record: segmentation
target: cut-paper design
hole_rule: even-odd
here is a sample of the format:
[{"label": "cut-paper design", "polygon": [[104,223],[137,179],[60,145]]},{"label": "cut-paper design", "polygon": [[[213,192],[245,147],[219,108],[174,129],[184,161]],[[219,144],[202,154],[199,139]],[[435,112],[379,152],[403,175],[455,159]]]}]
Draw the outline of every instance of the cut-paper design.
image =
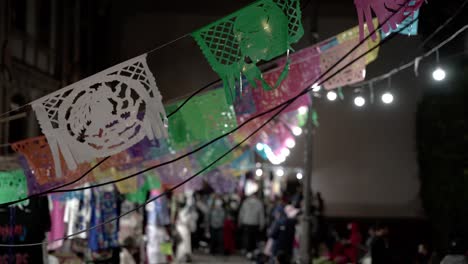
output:
[{"label": "cut-paper design", "polygon": [[[242,73],[252,86],[256,86],[255,80],[261,81],[265,90],[272,87],[263,81],[261,70],[255,65],[262,60],[267,61],[283,54],[290,49],[290,45],[298,41],[303,34],[300,5],[299,0],[260,0],[219,20],[196,31],[192,34],[212,68],[220,77],[223,81],[226,95],[229,103],[233,103],[235,95],[235,83],[240,80]],[[289,67],[285,66],[281,78],[286,74]],[[280,83],[282,79],[277,79],[276,86]]]},{"label": "cut-paper design", "polygon": [[63,156],[66,164],[70,170],[75,170],[80,163],[92,161],[94,159],[112,155],[127,149],[141,140],[146,136],[150,139],[167,137],[167,132],[165,126],[166,115],[155,80],[146,62],[146,54],[119,64],[64,88],[33,102],[32,105],[43,132],[47,137],[53,156],[57,176],[62,175],[62,168],[59,157],[60,152]]},{"label": "cut-paper design", "polygon": [[[0,171],[0,203],[5,203],[27,197],[28,193],[27,183],[25,175],[22,170],[15,170],[13,171]],[[24,201],[16,204],[17,205],[22,205],[27,206],[29,203],[29,199]]]},{"label": "cut-paper design", "polygon": [[[320,57],[315,46],[295,52],[290,55],[289,75],[284,80],[278,88],[272,91],[269,91],[258,89],[252,91],[256,106],[257,114],[268,110],[275,106],[280,104],[294,97],[311,84],[320,74],[319,61],[320,63]],[[278,66],[264,74],[265,81],[268,83],[273,83],[281,74],[281,68],[288,63],[286,58],[281,58],[275,61]],[[294,100],[295,101],[282,112],[288,112],[296,110],[301,106],[308,106],[311,102],[310,97],[306,94]]]},{"label": "cut-paper design", "polygon": [[[72,171],[68,169],[62,170],[62,177],[57,177],[54,168],[54,161],[52,153],[48,143],[44,136],[40,136],[13,143],[11,146],[13,150],[22,155],[19,159],[27,177],[29,192],[32,194],[45,191],[57,186],[66,182],[70,182],[82,176],[87,171],[90,169],[90,165],[87,163],[80,164],[76,169]],[[92,172],[79,181],[68,188],[82,184],[94,180]],[[59,157],[59,161],[63,167],[65,162],[61,155]]]},{"label": "cut-paper design", "polygon": [[[395,30],[408,16],[412,16],[420,7],[425,0],[354,0],[358,16],[360,36],[359,34],[360,40],[364,39],[364,25],[367,24],[370,32],[373,32],[375,28],[372,19],[372,13],[373,11],[376,15],[380,24],[382,24],[382,31],[386,33],[391,30]],[[376,34],[373,34],[371,38],[376,39]],[[385,24],[384,23],[386,19],[390,19]]]},{"label": "cut-paper design", "polygon": [[[184,148],[199,142],[206,142],[237,127],[237,121],[233,106],[228,104],[224,95],[222,89],[209,91],[199,96],[194,97],[178,112],[170,117],[169,124],[169,137],[171,145],[178,149]],[[179,103],[168,107],[168,109],[176,107]]]},{"label": "cut-paper design", "polygon": [[[375,38],[376,39],[368,39],[366,42],[367,45],[362,45],[359,47],[361,52],[364,53],[364,49],[365,51],[372,50],[363,57],[365,57],[366,65],[372,62],[377,59],[379,51],[379,47],[373,48],[379,45],[381,38],[379,32],[377,32]],[[349,29],[336,35],[334,39],[336,39],[335,44],[333,46],[341,44],[347,41],[355,41],[359,39],[360,30],[358,25],[354,27]],[[378,27],[378,19],[374,17],[373,22],[374,27]],[[370,33],[366,24],[365,23],[364,29],[366,36]],[[323,53],[326,50],[321,44],[320,49]]]},{"label": "cut-paper design", "polygon": [[[345,68],[340,72],[322,84],[327,89],[331,89],[363,81],[365,77],[366,57],[362,57]],[[353,40],[346,41],[325,51],[320,57],[320,67],[322,72],[324,72],[331,68],[336,62],[343,58],[353,47],[359,43],[357,38]],[[366,45],[361,45],[337,65],[335,69],[340,69],[368,50]],[[331,70],[324,78],[332,75],[335,71]]]},{"label": "cut-paper design", "polygon": [[[419,17],[419,10],[417,10],[411,14],[410,13],[406,14],[407,18],[402,21],[398,26],[397,24],[397,29],[393,29],[387,32],[382,32],[382,35],[381,33],[383,39],[389,36],[391,33],[396,32],[403,35],[413,36],[418,34],[418,20],[414,20]],[[407,25],[410,24],[412,25]]]}]

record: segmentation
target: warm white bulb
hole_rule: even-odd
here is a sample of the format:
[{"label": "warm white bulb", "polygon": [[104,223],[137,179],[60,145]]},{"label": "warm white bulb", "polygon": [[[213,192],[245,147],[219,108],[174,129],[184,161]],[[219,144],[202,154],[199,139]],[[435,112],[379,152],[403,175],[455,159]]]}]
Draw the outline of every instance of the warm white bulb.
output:
[{"label": "warm white bulb", "polygon": [[292,129],[292,133],[296,136],[300,136],[302,133],[303,132],[301,128],[299,127],[293,127]]},{"label": "warm white bulb", "polygon": [[276,171],[276,175],[280,177],[284,176],[284,170],[282,169],[277,169]]},{"label": "warm white bulb", "polygon": [[303,174],[299,172],[296,174],[296,178],[299,180],[301,180],[303,178]]},{"label": "warm white bulb", "polygon": [[387,93],[382,94],[381,98],[382,102],[386,104],[390,104],[392,103],[394,99],[393,95],[389,92],[385,92]]},{"label": "warm white bulb", "polygon": [[361,107],[365,105],[365,100],[362,96],[358,96],[354,98],[354,104],[359,107]]},{"label": "warm white bulb", "polygon": [[288,138],[285,143],[288,148],[293,148],[295,147],[295,143],[294,139],[290,138]]},{"label": "warm white bulb", "polygon": [[433,79],[437,81],[441,81],[445,79],[446,75],[446,72],[441,68],[439,67],[435,69],[432,74]]},{"label": "warm white bulb", "polygon": [[281,155],[285,157],[288,157],[290,154],[290,150],[287,148],[283,148],[281,151]]},{"label": "warm white bulb", "polygon": [[314,92],[319,92],[321,90],[321,86],[319,85],[317,84],[319,83],[314,83],[312,86],[313,93]]},{"label": "warm white bulb", "polygon": [[256,172],[256,176],[260,177],[261,176],[263,175],[263,170],[261,169],[257,169]]},{"label": "warm white bulb", "polygon": [[337,98],[337,93],[333,91],[329,91],[327,94],[327,99],[330,101],[335,101]]},{"label": "warm white bulb", "polygon": [[298,108],[298,113],[302,115],[307,114],[308,110],[308,107],[304,106],[302,106]]},{"label": "warm white bulb", "polygon": [[262,151],[264,148],[263,144],[262,143],[258,143],[256,144],[256,148],[258,151]]},{"label": "warm white bulb", "polygon": [[279,164],[280,164],[286,161],[286,157],[284,155],[280,155],[276,158],[278,158]]}]

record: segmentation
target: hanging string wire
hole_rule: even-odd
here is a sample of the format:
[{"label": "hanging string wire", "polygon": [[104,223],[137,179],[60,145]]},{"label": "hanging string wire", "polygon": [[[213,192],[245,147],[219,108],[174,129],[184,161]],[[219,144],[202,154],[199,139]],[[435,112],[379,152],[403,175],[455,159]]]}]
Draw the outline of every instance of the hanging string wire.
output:
[{"label": "hanging string wire", "polygon": [[417,51],[421,50],[428,42],[442,30],[452,22],[457,16],[461,14],[461,13],[464,9],[468,3],[468,0],[464,0],[463,2],[449,18],[441,25],[434,31],[417,47]]},{"label": "hanging string wire", "polygon": [[466,24],[449,37],[439,44],[432,49],[422,55],[415,58],[409,62],[399,67],[395,68],[391,70],[386,73],[365,81],[350,86],[354,87],[357,87],[365,85],[390,78],[393,75],[412,66],[416,63],[438,51],[439,49],[447,44],[457,37],[459,35],[468,29],[468,24]]},{"label": "hanging string wire", "polygon": [[[275,118],[290,105],[301,96],[312,90],[312,86],[304,89],[301,93],[285,102],[280,104],[281,108],[263,124],[242,140],[222,155],[213,161],[195,174],[162,193],[148,200],[144,203],[118,216],[114,217],[94,226],[88,228],[66,236],[62,238],[51,241],[52,242],[61,241],[75,236],[105,225],[121,218],[143,208],[148,204],[174,191],[202,173],[242,144],[259,131],[266,125]],[[355,59],[351,61],[339,69],[333,74],[320,82],[321,84],[332,78],[343,70],[351,65],[364,56],[393,38],[395,34],[393,34]],[[46,241],[44,242],[21,244],[0,244],[0,247],[20,247],[41,246],[50,243]],[[342,59],[346,58],[347,54],[335,65],[329,68],[327,71],[336,66]],[[362,42],[355,47],[357,48]],[[276,111],[279,107],[275,107]],[[319,81],[315,81],[314,83]]]},{"label": "hanging string wire", "polygon": [[[307,93],[311,87],[305,89],[300,93],[291,99],[248,119],[242,124],[228,132],[221,135],[185,154],[166,162],[153,166],[147,168],[138,172],[120,179],[90,186],[67,190],[57,190],[72,184],[67,183],[55,188],[53,191],[49,190],[42,192],[41,195],[56,192],[67,192],[83,190],[93,188],[126,180],[153,169],[175,162],[191,155],[206,147],[220,139],[238,130],[253,120],[276,110],[286,104],[291,100],[299,97]],[[399,10],[387,18],[383,23],[365,38],[358,43],[341,58],[317,78],[313,83],[316,83],[325,76],[347,57],[368,40],[372,34],[376,32],[391,19],[393,15],[397,14]],[[26,200],[30,198],[30,196],[6,203],[0,204],[0,207],[8,206],[18,202]],[[96,165],[73,182],[76,182],[85,177],[95,168],[100,165]],[[382,45],[386,42],[385,39],[364,54],[366,54]],[[419,18],[415,18],[413,21],[398,31],[399,32],[403,30]],[[331,76],[327,77],[327,81],[329,79],[343,69],[342,67],[338,72]],[[349,66],[353,62],[357,60],[356,58],[349,63],[345,67]],[[406,5],[403,5],[399,8],[401,9]],[[311,80],[306,81],[310,82]]]}]

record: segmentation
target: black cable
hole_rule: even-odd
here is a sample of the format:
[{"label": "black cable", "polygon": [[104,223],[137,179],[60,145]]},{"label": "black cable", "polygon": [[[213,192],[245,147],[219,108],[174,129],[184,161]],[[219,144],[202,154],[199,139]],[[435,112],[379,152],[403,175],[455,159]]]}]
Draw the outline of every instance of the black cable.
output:
[{"label": "black cable", "polygon": [[204,90],[221,81],[221,79],[219,79],[209,83],[201,88],[200,88],[193,93],[187,98],[185,99],[183,103],[179,105],[176,109],[167,115],[167,118],[169,118],[174,114],[177,112],[187,103],[194,97],[198,94]]},{"label": "black cable", "polygon": [[429,41],[443,29],[454,19],[463,11],[464,7],[468,4],[468,0],[465,0],[457,9],[453,15],[451,16],[441,25],[433,32],[418,46],[416,50],[418,51],[424,47]]},{"label": "black cable", "polygon": [[[18,200],[0,204],[0,207],[7,206],[40,195],[56,192],[69,192],[83,190],[93,188],[126,180],[148,171],[180,160],[206,147],[216,141],[238,130],[251,121],[264,115],[274,111],[290,101],[291,99],[295,99],[307,93],[308,87],[301,92],[301,93],[285,102],[246,120],[244,123],[230,131],[215,138],[191,151],[172,160],[153,166],[123,178],[116,180],[94,185],[90,186],[66,190],[57,190],[70,185],[70,183],[64,184],[56,188],[52,191],[48,190],[36,195],[32,195]],[[390,16],[370,34],[356,45],[316,79],[315,83],[328,73],[361,45],[369,39],[371,35],[375,33],[393,17],[398,12],[395,12]],[[98,164],[94,166],[79,178],[73,181],[74,183],[80,180],[89,174],[96,167],[109,158],[108,156]],[[185,103],[195,95],[218,81],[217,80],[198,90],[183,102]],[[419,15],[418,18],[412,19],[414,20],[398,31],[399,32],[406,28],[419,18]],[[382,41],[366,53],[373,50],[386,42]],[[171,115],[181,109],[179,106]],[[400,10],[406,5],[403,5],[398,9]],[[345,67],[350,66],[349,62]],[[354,59],[351,63],[355,61]]]}]

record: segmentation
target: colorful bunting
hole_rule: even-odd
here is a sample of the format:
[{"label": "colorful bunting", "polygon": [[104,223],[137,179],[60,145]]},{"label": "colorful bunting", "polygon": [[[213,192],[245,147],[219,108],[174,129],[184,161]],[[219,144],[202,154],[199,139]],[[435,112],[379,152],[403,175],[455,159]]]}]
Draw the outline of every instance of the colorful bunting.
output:
[{"label": "colorful bunting", "polygon": [[124,62],[46,96],[31,103],[43,131],[49,142],[55,164],[56,174],[59,178],[62,174],[61,153],[66,164],[70,170],[75,170],[79,164],[115,154],[127,149],[141,140],[146,136],[150,139],[166,137],[167,133],[164,125],[166,117],[165,111],[161,101],[162,97],[159,92],[154,78],[146,63],[146,54]]},{"label": "colorful bunting", "polygon": [[[24,172],[20,170],[16,170],[12,171],[4,172],[6,171],[0,171],[0,203],[5,203],[27,197],[28,193],[28,190],[26,178]],[[24,201],[15,205],[26,205],[29,203],[29,199]]]},{"label": "colorful bunting", "polygon": [[[364,25],[365,21],[370,31],[373,32],[375,29],[372,19],[372,12],[376,14],[379,22],[382,26],[382,31],[385,33],[397,29],[398,25],[402,23],[408,16],[412,16],[420,7],[425,0],[354,0],[358,16],[359,26],[359,38],[360,40],[364,39]],[[374,40],[378,37],[374,33],[371,38]],[[388,19],[389,19],[387,23],[383,23]]]},{"label": "colorful bunting", "polygon": [[[234,102],[236,80],[240,81],[242,73],[251,85],[255,87],[255,80],[261,81],[264,89],[271,89],[270,85],[266,84],[259,69],[256,64],[262,60],[267,61],[283,54],[289,49],[291,44],[296,42],[302,37],[303,33],[301,18],[300,2],[296,0],[260,0],[234,13],[196,31],[192,35],[200,47],[203,53],[213,69],[223,80],[226,97],[229,103]],[[287,67],[284,67],[283,72],[287,73]],[[274,83],[281,82],[281,77]]]},{"label": "colorful bunting", "polygon": [[[27,178],[30,194],[32,194],[45,191],[51,188],[67,182],[70,182],[77,179],[90,169],[90,164],[84,163],[79,165],[76,170],[65,169],[62,173],[62,177],[57,177],[54,168],[54,160],[49,146],[45,137],[41,135],[41,137],[32,138],[13,143],[10,147],[25,158],[20,158],[20,162],[25,172]],[[94,180],[92,172],[84,178],[70,187],[83,184],[86,182],[91,182]],[[60,160],[63,166],[65,163],[60,155]]]},{"label": "colorful bunting", "polygon": [[[169,118],[169,135],[170,143],[177,149],[185,148],[198,142],[205,142],[210,140],[237,127],[236,116],[233,107],[228,104],[221,89],[216,89],[208,92],[202,95],[193,98],[178,112]],[[181,103],[177,103],[166,108],[169,110],[174,108]]]},{"label": "colorful bunting", "polygon": [[[319,46],[320,52],[320,68],[322,73],[323,73],[332,67],[335,63],[341,59],[359,43],[358,32],[358,27],[355,27],[339,34],[335,37],[323,44]],[[364,80],[366,71],[365,70],[366,65],[376,59],[378,55],[378,47],[365,56],[359,59],[330,79],[323,83],[324,89],[332,89],[343,86],[359,82]],[[361,45],[336,66],[337,69],[341,68],[377,45],[381,41],[378,33],[375,40],[367,39],[367,45]],[[333,70],[323,77],[326,78],[336,71]],[[378,23],[375,19],[373,23]]]}]

